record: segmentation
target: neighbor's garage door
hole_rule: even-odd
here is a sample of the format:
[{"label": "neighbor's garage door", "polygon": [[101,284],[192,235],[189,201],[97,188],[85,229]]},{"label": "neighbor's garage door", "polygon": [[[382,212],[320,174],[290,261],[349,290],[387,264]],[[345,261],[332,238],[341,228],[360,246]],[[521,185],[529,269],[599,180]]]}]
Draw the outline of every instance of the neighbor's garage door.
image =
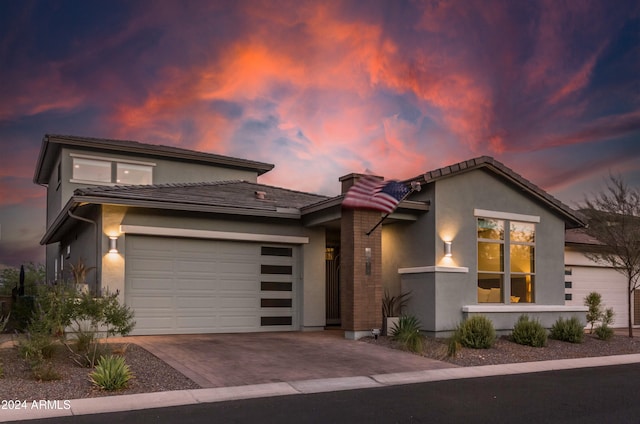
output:
[{"label": "neighbor's garage door", "polygon": [[295,246],[282,245],[278,246],[244,242],[127,235],[126,240],[125,278],[125,301],[135,312],[136,326],[132,334],[169,334],[243,332],[293,330],[295,323]]}]

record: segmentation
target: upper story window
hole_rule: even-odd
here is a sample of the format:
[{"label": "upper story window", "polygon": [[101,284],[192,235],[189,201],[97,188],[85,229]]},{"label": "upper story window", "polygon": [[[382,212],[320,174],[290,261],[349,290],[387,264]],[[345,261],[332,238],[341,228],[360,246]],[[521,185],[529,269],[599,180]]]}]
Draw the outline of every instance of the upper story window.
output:
[{"label": "upper story window", "polygon": [[73,158],[73,179],[76,180],[96,182],[102,182],[111,183],[111,162],[98,160],[78,158]]},{"label": "upper story window", "polygon": [[100,185],[114,185],[118,184],[127,185],[145,185],[153,183],[153,163],[147,163],[130,161],[126,161],[72,154],[73,164],[72,182],[81,183],[90,183]]},{"label": "upper story window", "polygon": [[477,217],[478,263],[478,303],[534,303],[535,271],[535,223],[515,221],[519,216],[510,217],[505,214],[505,219]]},{"label": "upper story window", "polygon": [[145,185],[152,184],[152,167],[147,165],[141,165],[125,163],[117,163],[116,166],[117,170],[116,181],[117,184],[128,184]]}]

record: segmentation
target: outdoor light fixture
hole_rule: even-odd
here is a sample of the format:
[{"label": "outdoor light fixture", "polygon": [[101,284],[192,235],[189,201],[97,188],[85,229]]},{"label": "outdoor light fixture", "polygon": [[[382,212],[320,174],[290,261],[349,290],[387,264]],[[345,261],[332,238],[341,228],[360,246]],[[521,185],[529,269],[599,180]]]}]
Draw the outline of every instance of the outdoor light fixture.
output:
[{"label": "outdoor light fixture", "polygon": [[367,247],[366,249],[365,247],[365,274],[367,275],[371,275],[371,266],[372,252],[371,248]]},{"label": "outdoor light fixture", "polygon": [[117,241],[118,237],[114,236],[110,236],[109,239],[109,253],[118,253],[117,245]]},{"label": "outdoor light fixture", "polygon": [[444,243],[444,247],[445,257],[452,257],[452,242],[450,241],[445,241]]}]

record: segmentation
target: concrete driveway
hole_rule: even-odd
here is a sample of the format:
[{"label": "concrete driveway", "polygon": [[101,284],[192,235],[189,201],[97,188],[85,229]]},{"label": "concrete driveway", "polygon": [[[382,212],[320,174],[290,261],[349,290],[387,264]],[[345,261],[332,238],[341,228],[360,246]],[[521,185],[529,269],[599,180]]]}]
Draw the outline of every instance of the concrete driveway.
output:
[{"label": "concrete driveway", "polygon": [[127,337],[127,341],[132,342],[146,349],[204,388],[237,386],[254,384],[328,378],[350,377],[456,367],[454,365],[368,343],[343,339],[343,331],[330,330],[318,332],[223,334],[149,336],[137,336]]}]

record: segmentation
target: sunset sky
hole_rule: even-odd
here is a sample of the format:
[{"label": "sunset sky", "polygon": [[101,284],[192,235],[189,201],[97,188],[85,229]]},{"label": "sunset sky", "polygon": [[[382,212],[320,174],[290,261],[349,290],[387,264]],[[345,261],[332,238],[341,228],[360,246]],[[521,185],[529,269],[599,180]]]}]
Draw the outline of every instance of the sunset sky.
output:
[{"label": "sunset sky", "polygon": [[44,259],[44,249],[38,244],[45,230],[45,189],[31,182],[42,136],[51,133],[127,139],[175,146],[273,163],[276,168],[259,179],[262,183],[330,195],[339,194],[338,177],[348,173],[369,171],[393,179],[410,178],[432,169],[482,155],[491,155],[572,207],[600,188],[610,173],[622,175],[631,185],[640,186],[640,3],[636,0],[604,0],[312,1],[297,0],[247,1],[98,1],[0,1],[0,267]]}]

